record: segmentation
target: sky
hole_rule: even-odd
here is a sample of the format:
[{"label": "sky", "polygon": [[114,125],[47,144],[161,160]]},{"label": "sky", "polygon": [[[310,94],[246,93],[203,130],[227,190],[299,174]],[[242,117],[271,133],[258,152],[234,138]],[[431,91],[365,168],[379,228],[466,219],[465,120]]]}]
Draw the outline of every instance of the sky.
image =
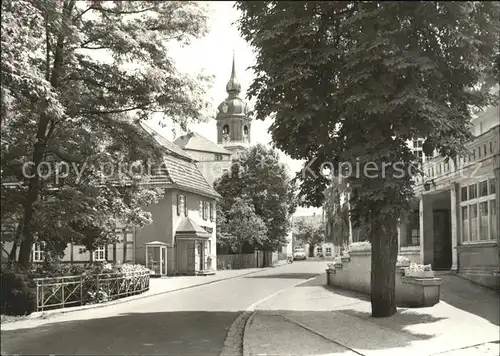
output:
[{"label": "sky", "polygon": [[[253,78],[253,72],[247,68],[254,64],[255,57],[250,46],[241,37],[235,23],[239,16],[240,12],[234,8],[234,1],[215,1],[206,3],[211,7],[212,14],[209,25],[210,31],[204,38],[193,41],[189,46],[182,48],[175,48],[171,54],[174,59],[179,70],[191,74],[197,74],[203,71],[214,76],[213,86],[209,92],[210,99],[213,104],[213,117],[215,117],[217,106],[228,96],[225,87],[230,77],[234,50],[235,58],[236,75],[242,86],[241,98],[244,98]],[[259,120],[253,120],[251,128],[252,144],[260,143],[268,146],[271,142],[271,137],[268,130],[272,120],[268,119],[263,121]],[[188,129],[198,133],[212,141],[217,142],[216,123],[214,119],[210,119],[207,123],[193,123],[188,125]],[[301,169],[303,161],[293,160],[282,152],[279,159],[289,167],[292,176]],[[157,120],[153,119],[148,124],[159,133],[171,140],[175,139],[171,127],[160,127]],[[299,207],[294,215],[306,215],[321,214],[321,209]],[[177,135],[183,134],[178,130]]]}]

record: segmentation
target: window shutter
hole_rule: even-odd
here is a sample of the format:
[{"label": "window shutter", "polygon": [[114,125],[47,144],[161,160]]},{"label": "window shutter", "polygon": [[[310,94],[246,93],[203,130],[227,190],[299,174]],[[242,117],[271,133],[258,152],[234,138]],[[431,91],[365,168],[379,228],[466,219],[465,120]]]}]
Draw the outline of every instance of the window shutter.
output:
[{"label": "window shutter", "polygon": [[181,197],[178,193],[177,195],[177,215],[180,216],[180,205]]},{"label": "window shutter", "polygon": [[203,217],[203,201],[200,200],[199,203],[199,211],[200,217]]},{"label": "window shutter", "polygon": [[183,196],[184,200],[184,214],[187,218],[188,214],[188,211],[187,196]]}]

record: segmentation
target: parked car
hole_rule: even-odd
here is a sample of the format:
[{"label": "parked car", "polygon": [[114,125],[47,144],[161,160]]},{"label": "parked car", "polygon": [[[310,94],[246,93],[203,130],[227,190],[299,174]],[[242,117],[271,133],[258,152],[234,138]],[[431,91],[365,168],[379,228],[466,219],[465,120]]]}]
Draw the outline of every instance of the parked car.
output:
[{"label": "parked car", "polygon": [[293,259],[296,260],[306,260],[306,254],[304,249],[296,249],[293,255]]}]

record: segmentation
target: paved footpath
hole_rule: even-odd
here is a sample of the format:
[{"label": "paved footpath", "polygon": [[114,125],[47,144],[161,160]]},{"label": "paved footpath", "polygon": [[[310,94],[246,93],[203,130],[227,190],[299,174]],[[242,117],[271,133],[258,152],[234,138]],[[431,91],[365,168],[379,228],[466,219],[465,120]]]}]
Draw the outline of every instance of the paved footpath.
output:
[{"label": "paved footpath", "polygon": [[[338,289],[326,288],[324,275],[301,285],[292,288],[260,304],[246,325],[244,343],[244,355],[363,355],[367,356],[390,355],[420,356],[440,354],[444,356],[473,355],[499,355],[499,329],[497,316],[499,312],[498,303],[498,294],[483,288],[471,285],[457,277],[445,276],[441,302],[430,308],[407,309],[399,308],[397,314],[389,318],[377,319],[370,317],[370,303],[365,295]],[[470,289],[472,295],[481,295],[481,306],[473,306],[478,300],[463,300],[450,293],[458,290]],[[462,308],[454,307],[452,303]]]}]

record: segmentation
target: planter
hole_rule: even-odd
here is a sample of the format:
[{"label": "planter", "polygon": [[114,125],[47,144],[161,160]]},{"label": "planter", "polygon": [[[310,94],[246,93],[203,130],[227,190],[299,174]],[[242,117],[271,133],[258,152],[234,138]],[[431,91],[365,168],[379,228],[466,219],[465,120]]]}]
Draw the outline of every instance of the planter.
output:
[{"label": "planter", "polygon": [[434,278],[435,276],[434,271],[411,271],[405,270],[405,275],[406,277],[421,278]]}]

